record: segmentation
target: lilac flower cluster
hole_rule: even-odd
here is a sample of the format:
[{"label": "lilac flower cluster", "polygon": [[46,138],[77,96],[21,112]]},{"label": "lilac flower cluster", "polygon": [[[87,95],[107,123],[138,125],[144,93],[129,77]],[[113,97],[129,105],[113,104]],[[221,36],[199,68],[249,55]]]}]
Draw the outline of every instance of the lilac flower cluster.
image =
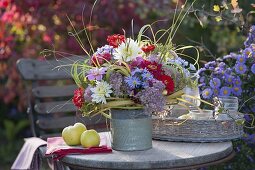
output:
[{"label": "lilac flower cluster", "polygon": [[[135,95],[135,97],[139,99],[142,105],[143,103],[145,111],[147,113],[159,112],[164,110],[164,106],[166,105],[166,100],[164,96],[162,94],[163,91],[162,88],[164,85],[161,81],[158,81],[156,84],[158,85],[154,87],[149,87],[145,89],[142,90]],[[161,85],[160,89],[157,88],[155,88],[160,86],[159,83],[161,83]]]},{"label": "lilac flower cluster", "polygon": [[117,97],[119,97],[123,95],[123,79],[124,81],[123,75],[117,72],[112,72],[114,73],[111,73],[110,77],[109,82],[111,85],[113,90],[113,94]]}]

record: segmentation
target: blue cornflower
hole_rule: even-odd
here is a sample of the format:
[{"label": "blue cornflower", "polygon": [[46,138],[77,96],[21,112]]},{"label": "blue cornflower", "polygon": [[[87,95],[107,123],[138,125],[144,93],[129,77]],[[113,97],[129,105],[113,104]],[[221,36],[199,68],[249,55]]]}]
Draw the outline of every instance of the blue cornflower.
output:
[{"label": "blue cornflower", "polygon": [[231,92],[231,88],[226,86],[225,86],[221,88],[220,91],[220,96],[230,96]]},{"label": "blue cornflower", "polygon": [[142,75],[141,75],[144,80],[149,80],[153,79],[153,76],[148,70],[144,69]]},{"label": "blue cornflower", "polygon": [[235,71],[240,74],[244,74],[247,70],[247,66],[245,64],[241,63],[237,63],[235,66]]},{"label": "blue cornflower", "polygon": [[242,84],[242,82],[239,76],[236,76],[233,81],[234,86],[241,86]]},{"label": "blue cornflower", "polygon": [[252,73],[255,74],[255,64],[253,64],[251,68]]},{"label": "blue cornflower", "polygon": [[137,68],[135,70],[131,71],[131,75],[133,76],[138,73],[142,73],[143,71],[143,69]]},{"label": "blue cornflower", "polygon": [[212,94],[212,89],[211,88],[207,88],[202,91],[202,96],[204,99],[208,99],[211,98]]},{"label": "blue cornflower", "polygon": [[242,88],[239,86],[234,86],[232,89],[232,93],[237,96],[240,96],[242,92]]},{"label": "blue cornflower", "polygon": [[141,85],[141,82],[138,77],[134,76],[129,76],[125,78],[125,81],[129,87],[133,89],[136,88]]},{"label": "blue cornflower", "polygon": [[245,63],[247,58],[245,55],[237,55],[237,59],[238,63]]},{"label": "blue cornflower", "polygon": [[209,83],[210,85],[210,87],[215,88],[219,88],[221,86],[221,82],[219,78],[215,78],[211,79]]}]

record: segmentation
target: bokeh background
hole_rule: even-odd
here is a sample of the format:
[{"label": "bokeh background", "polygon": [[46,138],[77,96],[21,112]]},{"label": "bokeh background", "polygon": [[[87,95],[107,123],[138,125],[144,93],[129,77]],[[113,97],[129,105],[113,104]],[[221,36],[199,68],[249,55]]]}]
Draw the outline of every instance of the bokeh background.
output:
[{"label": "bokeh background", "polygon": [[[85,25],[93,35],[92,44],[96,47],[106,43],[106,36],[115,33],[123,34],[123,28],[129,36],[131,32],[131,21],[134,20],[134,32],[138,33],[139,29],[145,24],[150,24],[156,21],[164,20],[154,25],[155,29],[167,28],[171,24],[176,6],[180,9],[186,0],[138,0],[99,0],[95,5],[90,23],[91,10],[95,1],[93,0],[76,0],[75,3],[71,0],[0,0],[0,140],[0,169],[10,169],[10,166],[16,157],[23,143],[23,138],[31,136],[26,110],[26,92],[24,86],[15,66],[17,60],[21,58],[35,58],[41,60],[45,59],[41,52],[45,49],[53,49],[74,54],[84,55],[74,38],[68,35],[68,31],[71,31],[71,26],[67,18],[67,16],[71,19],[77,29],[82,29]],[[239,6],[242,11],[235,13],[229,9],[225,8],[224,5],[231,6],[231,0],[206,0],[197,0],[194,6],[189,13],[178,30],[174,40],[174,44],[193,45],[199,49],[200,53],[200,65],[203,66],[206,62],[223,56],[231,52],[235,52],[241,49],[246,38],[249,27],[255,23],[254,17],[255,7],[253,0],[243,0],[239,2]],[[232,161],[222,165],[209,168],[212,169],[243,169],[251,170],[255,169],[255,135],[249,144],[244,140],[235,141],[236,156]],[[213,6],[217,4],[221,6],[221,12],[214,11]],[[216,16],[221,16],[223,21],[216,21]]]}]

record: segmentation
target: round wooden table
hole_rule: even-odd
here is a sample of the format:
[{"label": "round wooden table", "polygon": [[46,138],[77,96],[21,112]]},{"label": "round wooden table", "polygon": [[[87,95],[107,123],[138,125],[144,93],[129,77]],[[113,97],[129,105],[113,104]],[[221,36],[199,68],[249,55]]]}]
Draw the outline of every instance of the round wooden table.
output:
[{"label": "round wooden table", "polygon": [[[218,163],[233,157],[233,147],[231,142],[213,143],[196,143],[174,142],[161,141],[153,140],[153,148],[145,151],[139,151],[127,152],[115,151],[114,149],[112,153],[102,154],[75,155],[65,156],[62,160],[63,163],[71,168],[78,169],[187,169],[205,166]],[[108,142],[110,142],[110,134],[109,136]]]}]

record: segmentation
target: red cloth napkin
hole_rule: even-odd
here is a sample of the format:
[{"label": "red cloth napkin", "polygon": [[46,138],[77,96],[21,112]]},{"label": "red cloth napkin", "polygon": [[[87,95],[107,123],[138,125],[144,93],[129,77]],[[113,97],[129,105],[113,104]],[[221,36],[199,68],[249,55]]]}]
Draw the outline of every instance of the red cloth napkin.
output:
[{"label": "red cloth napkin", "polygon": [[54,161],[55,160],[58,160],[62,158],[68,154],[84,154],[103,153],[111,153],[112,151],[111,147],[109,143],[109,135],[108,135],[105,133],[101,133],[100,136],[100,146],[98,147],[85,148],[81,146],[68,146],[64,141],[62,137],[56,137],[48,138],[47,141],[47,145],[46,156],[53,156]]}]

